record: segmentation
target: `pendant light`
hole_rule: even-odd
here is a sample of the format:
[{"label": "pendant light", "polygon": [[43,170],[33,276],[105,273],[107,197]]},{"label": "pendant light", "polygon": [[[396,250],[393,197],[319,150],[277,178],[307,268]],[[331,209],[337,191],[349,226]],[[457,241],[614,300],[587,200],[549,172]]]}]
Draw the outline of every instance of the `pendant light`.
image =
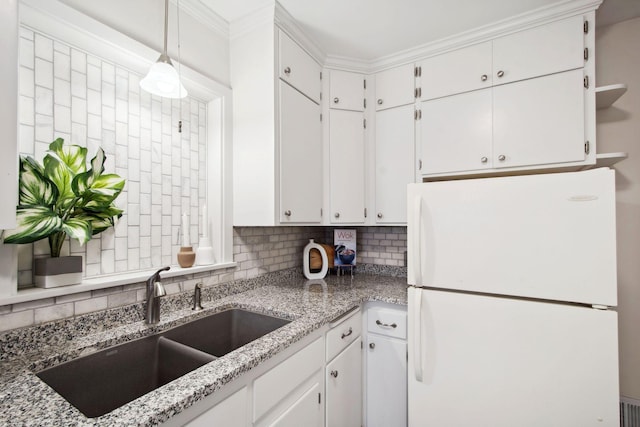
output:
[{"label": "pendant light", "polygon": [[180,81],[180,77],[173,65],[167,53],[168,14],[168,10],[169,0],[165,0],[164,42],[164,46],[163,51],[156,63],[153,64],[147,74],[140,82],[140,87],[144,90],[152,94],[168,98],[184,98],[189,94]]}]

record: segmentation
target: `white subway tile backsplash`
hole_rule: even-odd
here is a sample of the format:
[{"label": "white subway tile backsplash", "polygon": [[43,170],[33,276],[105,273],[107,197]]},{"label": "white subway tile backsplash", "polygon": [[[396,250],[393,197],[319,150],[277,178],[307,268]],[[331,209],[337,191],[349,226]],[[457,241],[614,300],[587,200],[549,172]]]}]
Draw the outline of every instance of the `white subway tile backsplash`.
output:
[{"label": "white subway tile backsplash", "polygon": [[35,86],[35,110],[36,114],[41,114],[51,116],[53,116],[53,93],[52,89],[47,88],[39,86]]},{"label": "white subway tile backsplash", "polygon": [[71,97],[70,82],[59,78],[54,78],[54,104],[63,106],[71,108]]},{"label": "white subway tile backsplash", "polygon": [[29,326],[34,323],[34,314],[33,310],[27,310],[19,312],[11,313],[2,315],[2,322],[0,322],[0,332],[5,331],[21,327]]},{"label": "white subway tile backsplash", "polygon": [[72,71],[71,76],[71,97],[77,97],[81,99],[86,99],[87,85],[87,80],[85,72]]},{"label": "white subway tile backsplash", "polygon": [[54,105],[54,130],[58,133],[62,132],[65,133],[71,133],[71,108],[59,105]]},{"label": "white subway tile backsplash", "polygon": [[86,54],[83,52],[72,48],[71,53],[71,69],[75,71],[79,72],[86,75]]},{"label": "white subway tile backsplash", "polygon": [[34,87],[34,73],[33,69],[28,68],[24,66],[20,66],[19,71],[19,94],[22,95],[33,98],[35,96]]},{"label": "white subway tile backsplash", "polygon": [[101,296],[88,299],[74,302],[74,312],[76,316],[79,315],[97,311],[104,310],[108,308],[108,296]]},{"label": "white subway tile backsplash", "polygon": [[71,102],[72,108],[72,121],[79,124],[83,125],[87,125],[87,103],[85,99],[76,96],[72,96]]},{"label": "white subway tile backsplash", "polygon": [[101,274],[110,274],[115,272],[115,251],[111,249],[106,250],[104,248],[101,252]]},{"label": "white subway tile backsplash", "polygon": [[[88,63],[87,66],[87,88],[99,91],[101,90],[102,83],[101,76],[101,67]],[[94,57],[90,56],[86,58],[89,59],[88,60]]]},{"label": "white subway tile backsplash", "polygon": [[101,66],[103,84],[106,84],[115,85],[115,67],[114,65],[104,61],[102,61]]},{"label": "white subway tile backsplash", "polygon": [[35,33],[34,42],[35,40],[35,56],[49,61],[53,61],[53,40],[39,33]]},{"label": "white subway tile backsplash", "polygon": [[35,114],[35,140],[43,144],[36,144],[34,156],[38,159],[42,159],[46,151],[50,142],[54,139],[53,119],[52,115]]},{"label": "white subway tile backsplash", "polygon": [[54,66],[54,76],[63,80],[70,81],[71,66],[70,61],[70,55],[55,50],[53,62]]},{"label": "white subway tile backsplash", "polygon": [[100,115],[92,114],[87,114],[87,134],[88,138],[92,138],[99,139],[102,137],[102,119]]},{"label": "white subway tile backsplash", "polygon": [[28,40],[24,39],[21,34],[19,53],[19,65],[32,69],[34,68],[34,43],[32,40]]},{"label": "white subway tile backsplash", "polygon": [[99,90],[87,89],[87,112],[91,114],[98,115],[102,115],[102,106],[101,93]]},{"label": "white subway tile backsplash", "polygon": [[20,96],[19,101],[20,101],[19,110],[19,122],[22,124],[33,126],[35,123],[34,117],[35,113],[35,107],[34,98],[26,96]]},{"label": "white subway tile backsplash", "polygon": [[44,87],[44,88],[53,89],[53,63],[47,60],[35,58],[35,67],[34,80],[36,85]]},{"label": "white subway tile backsplash", "polygon": [[58,303],[54,305],[47,307],[39,308],[34,310],[34,321],[36,324],[67,318],[73,316],[74,312],[74,304],[72,301],[67,303]]}]

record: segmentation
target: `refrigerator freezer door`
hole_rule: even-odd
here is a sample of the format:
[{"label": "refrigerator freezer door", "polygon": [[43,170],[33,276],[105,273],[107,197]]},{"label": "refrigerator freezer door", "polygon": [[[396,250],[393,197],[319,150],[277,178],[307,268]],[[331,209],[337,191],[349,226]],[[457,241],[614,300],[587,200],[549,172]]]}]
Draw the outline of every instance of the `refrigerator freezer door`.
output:
[{"label": "refrigerator freezer door", "polygon": [[615,194],[614,171],[605,168],[582,172],[520,176],[412,184],[408,185],[408,284],[438,288],[611,306],[617,305],[616,283]]},{"label": "refrigerator freezer door", "polygon": [[[435,426],[442,427],[472,426],[477,427],[618,426],[617,317],[616,312],[561,304],[421,289],[409,287],[409,362],[408,367],[409,427]],[[422,381],[416,381],[416,363],[422,363]],[[421,312],[416,312],[415,299],[421,297]],[[415,343],[422,343],[422,351],[415,351]],[[421,361],[416,360],[415,354],[421,354]]]}]

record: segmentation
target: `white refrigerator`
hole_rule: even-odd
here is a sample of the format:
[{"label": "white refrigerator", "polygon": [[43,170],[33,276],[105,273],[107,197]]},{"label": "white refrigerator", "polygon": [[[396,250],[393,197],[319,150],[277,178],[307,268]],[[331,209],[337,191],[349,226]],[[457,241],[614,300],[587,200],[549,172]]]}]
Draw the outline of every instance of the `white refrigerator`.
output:
[{"label": "white refrigerator", "polygon": [[615,213],[614,170],[603,168],[588,171],[412,184],[408,185],[408,335],[408,418],[410,427],[551,427],[619,426]]}]

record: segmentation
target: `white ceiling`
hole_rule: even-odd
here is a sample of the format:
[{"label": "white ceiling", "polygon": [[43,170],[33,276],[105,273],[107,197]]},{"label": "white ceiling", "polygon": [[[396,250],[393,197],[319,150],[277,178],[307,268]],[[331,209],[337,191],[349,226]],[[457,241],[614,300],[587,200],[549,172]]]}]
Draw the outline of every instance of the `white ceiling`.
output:
[{"label": "white ceiling", "polygon": [[[314,40],[322,51],[331,56],[351,58],[370,61],[420,45],[499,21],[505,18],[558,2],[557,0],[327,0],[279,0],[280,4],[289,12],[309,37]],[[229,23],[271,3],[269,0],[199,0]],[[598,25],[605,25],[640,16],[640,0],[605,0],[597,14]]]}]

